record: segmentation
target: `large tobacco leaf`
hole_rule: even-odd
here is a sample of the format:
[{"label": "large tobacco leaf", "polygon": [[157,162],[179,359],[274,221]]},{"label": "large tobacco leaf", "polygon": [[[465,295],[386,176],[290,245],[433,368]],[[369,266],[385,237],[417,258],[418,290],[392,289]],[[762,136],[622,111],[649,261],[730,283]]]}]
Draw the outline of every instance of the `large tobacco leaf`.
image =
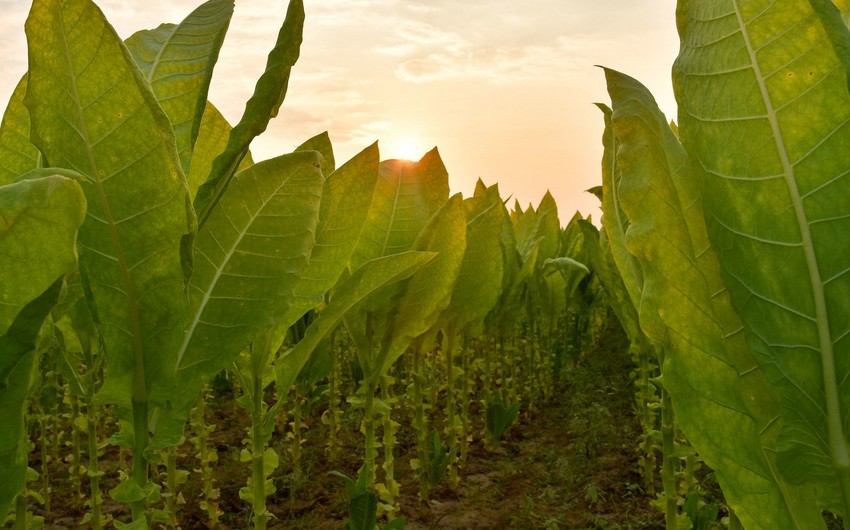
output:
[{"label": "large tobacco leaf", "polygon": [[193,148],[199,132],[213,70],[233,12],[233,0],[209,0],[197,8],[179,24],[163,24],[155,29],[139,31],[126,40],[126,44],[160,104],[170,120],[174,131],[177,149],[185,174],[189,171]]},{"label": "large tobacco leaf", "polygon": [[[410,250],[416,238],[432,216],[447,200],[449,192],[447,171],[436,148],[426,154],[417,162],[391,159],[381,162],[367,218],[357,245],[351,258],[351,267],[355,269],[372,259]],[[365,329],[367,313],[378,316],[372,320],[376,328],[372,330],[376,336],[384,336],[387,321],[383,317],[391,310],[391,298],[405,288],[402,283],[396,283],[374,293],[362,304],[345,317],[350,331],[361,339],[365,339],[361,334]],[[362,346],[357,349],[361,354],[365,352],[366,340],[354,340]],[[364,364],[371,365],[371,361],[363,360]]]},{"label": "large tobacco leaf", "polygon": [[377,144],[373,144],[351,159],[325,179],[314,246],[308,265],[295,287],[293,302],[281,322],[288,327],[305,313],[321,304],[327,292],[331,290],[347,267],[364,227],[378,176],[379,156]]},{"label": "large tobacco leaf", "polygon": [[302,39],[305,14],[302,0],[290,0],[284,21],[281,27],[274,47],[269,53],[265,71],[258,80],[253,94],[247,103],[242,117],[230,133],[226,147],[215,159],[208,177],[199,188],[194,200],[194,204],[201,224],[205,223],[215,203],[219,200],[247,153],[252,140],[266,130],[270,120],[277,116],[287,91],[291,69],[299,58]]},{"label": "large tobacco leaf", "polygon": [[328,133],[325,131],[309,139],[296,148],[296,151],[318,151],[322,156],[322,160],[321,165],[322,173],[326,178],[336,170],[336,162],[331,141]]},{"label": "large tobacco leaf", "polygon": [[452,290],[452,299],[440,320],[453,322],[456,330],[460,331],[468,324],[479,324],[499,300],[504,272],[504,263],[501,246],[498,244],[502,228],[502,203],[496,187],[489,187],[479,195],[464,200],[464,214],[467,220],[466,231],[466,247],[460,269]]},{"label": "large tobacco leaf", "polygon": [[[232,13],[232,0],[210,0],[194,11],[179,25],[163,24],[156,29],[139,31],[124,41],[172,123],[184,172],[188,175],[195,142],[202,132],[201,121],[213,121],[207,126],[215,129],[214,137],[218,134],[225,135],[222,143],[210,145],[202,136],[202,155],[214,149],[206,166],[202,163],[198,169],[204,173],[194,178],[196,182],[191,188],[193,193],[208,175],[214,157],[224,150],[230,127],[219,114],[208,119],[204,110],[211,74]],[[9,183],[28,170],[38,167],[40,160],[39,152],[31,142],[29,116],[23,101],[28,77],[24,76],[15,89],[6,108],[0,130],[0,184]],[[250,153],[245,156],[250,162]]]},{"label": "large tobacco leaf", "polygon": [[577,225],[582,236],[582,253],[586,260],[588,266],[599,280],[606,293],[613,301],[611,308],[619,321],[631,343],[643,351],[647,350],[642,346],[647,341],[639,326],[639,319],[636,308],[614,263],[608,239],[602,237],[605,233],[600,231],[591,222],[579,218]]},{"label": "large tobacco leaf", "polygon": [[77,265],[75,243],[77,231],[84,218],[86,202],[79,185],[72,180],[58,175],[26,180],[0,187],[0,268],[3,272],[0,276],[0,422],[4,427],[0,433],[0,467],[3,471],[3,478],[0,482],[0,519],[4,519],[11,502],[23,487],[27,464],[26,433],[24,414],[38,355],[34,350],[36,339],[43,322],[57,301],[64,276],[75,269]]},{"label": "large tobacco leaf", "polygon": [[38,151],[30,141],[30,123],[28,111],[24,105],[24,97],[27,87],[27,80],[26,75],[16,86],[11,96],[3,116],[0,126],[0,185],[9,184],[28,171],[39,167],[40,156]]},{"label": "large tobacco leaf", "polygon": [[560,237],[561,225],[558,215],[557,204],[551,193],[547,190],[536,210],[537,217],[536,230],[535,230],[537,237],[541,239],[540,245],[539,266],[541,267],[546,260],[558,257],[560,248]]},{"label": "large tobacco leaf", "polygon": [[374,292],[389,284],[408,278],[434,257],[435,253],[409,251],[378,258],[367,262],[353,272],[351,276],[341,283],[328,304],[319,314],[315,321],[308,327],[304,336],[293,348],[277,359],[275,366],[278,388],[290,388],[312,353],[323,339],[338,325],[347,311]]},{"label": "large tobacco leaf", "polygon": [[846,199],[850,194],[850,150],[850,96],[847,89],[846,51],[836,44],[836,25],[825,25],[824,3],[804,0],[742,2],[729,0],[712,2],[683,0],[677,10],[682,47],[673,69],[682,143],[706,171],[703,189],[711,240],[723,267],[725,282],[745,327],[747,340],[757,361],[781,399],[782,427],[776,444],[777,466],[787,481],[816,488],[818,507],[850,516],[850,451],[848,445],[850,402],[850,256],[844,243],[850,228],[850,210]]},{"label": "large tobacco leaf", "polygon": [[191,315],[183,343],[177,353],[177,363],[181,372],[190,375],[202,373],[210,377],[219,371],[261,331],[273,326],[278,318],[286,313],[294,298],[294,290],[307,266],[314,245],[323,181],[320,169],[320,155],[312,150],[285,155],[253,165],[236,175],[198,234],[195,243],[195,265],[190,284]]},{"label": "large tobacco leaf", "polygon": [[612,109],[602,104],[596,104],[603,113],[605,126],[603,134],[602,181],[602,206],[603,216],[601,220],[604,228],[611,257],[619,273],[623,283],[634,306],[638,307],[643,287],[643,272],[640,264],[627,250],[625,238],[629,225],[629,221],[622,209],[620,193],[620,183],[622,176],[617,157],[619,147],[618,140],[614,135],[611,123]]},{"label": "large tobacco leaf", "polygon": [[388,322],[373,368],[375,376],[384,374],[409,346],[413,339],[424,334],[436,323],[441,314],[451,302],[454,285],[458,277],[466,248],[466,221],[463,211],[463,200],[457,193],[442,205],[418,235],[410,250],[422,252],[434,252],[438,254],[402,284],[404,288],[392,298],[386,315]]},{"label": "large tobacco leaf", "polygon": [[[215,159],[226,147],[232,127],[217,108],[208,101],[205,107],[197,137],[192,153],[191,164],[186,176],[189,190],[193,197],[210,172]],[[250,151],[248,151],[238,167],[238,171],[244,170],[254,163]]]},{"label": "large tobacco leaf", "polygon": [[418,234],[433,214],[449,198],[448,173],[436,149],[427,153],[417,163],[403,160],[387,160],[382,162],[366,225],[352,261],[355,267],[371,259],[409,250]]},{"label": "large tobacco leaf", "polygon": [[88,0],[49,1],[35,0],[26,24],[30,69],[25,100],[31,119],[31,138],[50,165],[72,169],[84,175],[88,212],[79,233],[80,265],[92,311],[101,326],[109,367],[101,398],[128,407],[132,401],[146,404],[154,385],[161,391],[149,397],[164,406],[174,390],[169,382],[189,303],[185,293],[188,264],[181,252],[182,243],[189,239],[194,220],[170,124],[125,46],[98,8]]},{"label": "large tobacco leaf", "polygon": [[605,178],[606,196],[617,195],[620,211],[621,241],[629,255],[625,263],[635,262],[644,281],[633,290],[640,295],[633,301],[638,308],[641,330],[665,351],[662,382],[672,397],[679,424],[703,459],[715,470],[727,501],[747,528],[823,528],[823,522],[813,502],[811,488],[796,487],[777,473],[774,449],[780,425],[779,402],[745,342],[740,321],[723,286],[719,264],[713,248],[708,243],[697,183],[698,170],[678,141],[648,91],[633,79],[610,70],[605,71],[614,108],[607,125],[606,142],[616,142],[617,183]]}]

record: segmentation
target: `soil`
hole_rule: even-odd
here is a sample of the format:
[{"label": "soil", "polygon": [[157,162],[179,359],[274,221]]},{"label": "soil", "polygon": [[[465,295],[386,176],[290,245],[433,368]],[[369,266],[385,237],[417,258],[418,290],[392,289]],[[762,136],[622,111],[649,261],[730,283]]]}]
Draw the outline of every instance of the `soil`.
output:
[{"label": "soil", "polygon": [[[593,352],[572,363],[548,404],[538,403],[532,411],[526,403],[517,422],[507,432],[499,447],[489,447],[476,438],[471,441],[467,466],[461,471],[460,488],[453,490],[445,479],[432,490],[430,502],[422,503],[417,498],[418,485],[409,464],[416,451],[412,430],[405,424],[399,431],[399,444],[396,453],[396,477],[402,484],[401,514],[408,529],[663,529],[663,517],[645,492],[638,470],[637,441],[640,427],[634,415],[634,395],[625,340],[616,329]],[[344,480],[328,473],[334,469],[354,477],[361,462],[362,440],[358,430],[359,413],[349,410],[344,417],[341,459],[329,463],[322,448],[321,405],[304,415],[308,432],[320,433],[304,443],[300,466],[295,469],[282,450],[281,467],[273,476],[277,491],[266,500],[273,517],[268,528],[325,530],[345,528],[348,506]],[[237,495],[250,472],[249,464],[239,462],[240,449],[244,446],[248,418],[224,389],[208,405],[208,421],[219,426],[211,436],[211,446],[217,450],[219,460],[215,473],[215,487],[220,488],[221,528],[251,528],[249,505]],[[88,508],[72,492],[65,462],[50,461],[50,514],[36,502],[31,507],[34,514],[45,518],[45,529],[86,528],[79,523]],[[207,517],[198,505],[202,488],[199,475],[190,471],[187,481],[178,487],[181,500],[177,515],[180,528],[186,530],[207,528]],[[110,445],[103,456],[104,513],[127,522],[127,506],[110,500],[107,490],[115,485],[119,465],[130,460]],[[189,443],[179,449],[178,468],[192,471],[198,465]],[[472,408],[476,431],[482,430],[481,413]],[[39,470],[41,463],[36,449],[29,465]],[[87,480],[83,481],[83,494],[87,495]]]}]

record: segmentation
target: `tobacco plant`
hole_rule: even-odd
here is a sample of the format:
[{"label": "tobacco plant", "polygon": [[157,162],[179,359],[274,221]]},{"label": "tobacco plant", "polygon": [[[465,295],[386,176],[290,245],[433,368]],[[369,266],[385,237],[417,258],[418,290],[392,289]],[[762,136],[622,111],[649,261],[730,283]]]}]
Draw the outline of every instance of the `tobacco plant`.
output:
[{"label": "tobacco plant", "polygon": [[0,466],[4,471],[4,478],[0,483],[0,519],[5,519],[10,504],[23,489],[27,468],[27,444],[24,405],[35,381],[38,354],[35,349],[36,340],[46,317],[58,300],[65,275],[76,268],[76,235],[86,210],[86,202],[79,185],[71,178],[35,171],[26,174],[15,183],[0,186],[0,210],[3,221],[0,236],[2,247],[0,254],[0,300],[0,422],[5,426],[0,437]]},{"label": "tobacco plant", "polygon": [[848,395],[843,386],[847,365],[845,322],[848,282],[846,254],[835,247],[850,218],[841,199],[848,194],[846,145],[850,99],[847,87],[847,44],[850,36],[839,11],[831,2],[788,2],[681,1],[677,12],[682,47],[674,67],[674,86],[680,111],[678,131],[672,130],[647,90],[633,79],[610,70],[605,70],[613,105],[610,121],[614,207],[609,210],[623,228],[625,256],[643,271],[639,301],[641,327],[654,342],[664,345],[663,383],[687,438],[715,472],[726,498],[745,528],[824,528],[823,509],[846,517],[850,500],[846,412]]},{"label": "tobacco plant", "polygon": [[[217,349],[211,359],[196,356],[197,344],[211,338],[196,333],[201,314],[216,325],[223,324],[209,312],[210,301],[225,295],[232,276],[217,281],[226,264],[237,273],[232,253],[226,252],[211,263],[203,244],[210,224],[205,222],[195,241],[196,222],[185,177],[206,104],[206,91],[233,4],[214,0],[198,9],[181,26],[164,26],[129,43],[140,58],[141,69],[94,4],[81,0],[63,4],[35,1],[27,23],[30,63],[25,99],[29,112],[32,142],[49,164],[77,169],[88,179],[89,215],[80,233],[81,269],[89,302],[101,326],[109,370],[98,400],[118,405],[119,415],[132,425],[134,454],[132,479],[113,491],[115,497],[132,503],[134,528],[147,526],[146,499],[157,492],[149,480],[145,453],[149,445],[148,434],[156,430],[160,447],[178,441],[183,421],[207,373],[193,368],[192,375],[174,369],[190,362],[222,363],[249,340],[251,327],[241,325],[241,333],[228,330],[229,348]],[[296,59],[303,16],[299,2],[292,2],[268,70],[238,129],[231,133],[225,153],[237,162],[215,164],[200,205],[203,222],[212,218],[237,167],[246,155],[247,145],[275,113],[285,93],[287,75],[285,64]],[[179,77],[172,74],[191,57],[202,57]],[[303,163],[318,167],[317,158],[304,154]],[[273,290],[258,305],[264,308],[276,297]],[[250,176],[259,178],[267,174],[270,163]],[[155,424],[149,421],[155,408],[163,412]],[[208,262],[216,273],[209,277],[203,271]],[[192,263],[193,251],[208,258]]]}]

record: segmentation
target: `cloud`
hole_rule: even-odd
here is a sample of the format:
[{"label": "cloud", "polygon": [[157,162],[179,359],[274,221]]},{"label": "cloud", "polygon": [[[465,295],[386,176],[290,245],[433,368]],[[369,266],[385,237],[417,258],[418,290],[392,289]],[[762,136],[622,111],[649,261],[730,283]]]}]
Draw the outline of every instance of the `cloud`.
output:
[{"label": "cloud", "polygon": [[502,45],[472,49],[461,48],[432,53],[402,62],[395,70],[396,76],[404,82],[418,83],[462,78],[467,79],[474,78],[496,83],[502,83],[554,78],[566,73],[578,64],[583,64],[588,45],[567,37],[561,36],[548,43],[513,46]]},{"label": "cloud", "polygon": [[306,9],[308,19],[313,23],[326,26],[347,26],[374,22],[376,16],[388,9],[397,6],[398,0],[317,0],[314,2],[310,2]]},{"label": "cloud", "polygon": [[429,23],[410,19],[393,18],[384,20],[384,25],[392,30],[386,40],[388,44],[375,47],[374,50],[383,55],[402,58],[409,58],[429,50],[441,50],[456,53],[469,45],[459,34],[444,30]]}]

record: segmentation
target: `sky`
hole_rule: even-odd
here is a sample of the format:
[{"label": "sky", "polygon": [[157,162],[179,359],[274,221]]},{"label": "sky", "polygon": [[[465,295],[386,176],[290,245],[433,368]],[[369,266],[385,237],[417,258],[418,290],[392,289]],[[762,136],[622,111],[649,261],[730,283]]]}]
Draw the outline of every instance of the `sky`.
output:
[{"label": "sky", "polygon": [[[378,139],[382,158],[417,159],[436,145],[448,170],[451,190],[470,196],[479,177],[488,185],[498,182],[503,197],[517,199],[522,206],[537,205],[548,188],[557,201],[562,225],[578,210],[599,222],[598,200],[584,190],[600,184],[602,115],[593,102],[609,103],[601,65],[629,74],[647,85],[669,119],[676,119],[670,70],[678,50],[674,0],[330,0],[305,0],[306,21],[300,59],[293,69],[289,89],[280,114],[251,146],[256,161],[288,152],[313,135],[328,130],[338,166]],[[286,0],[238,0],[210,87],[210,99],[233,124],[238,121],[262,71],[286,11]],[[180,0],[102,0],[97,3],[122,38],[164,22],[178,23],[201,2]],[[30,4],[28,0],[0,0],[0,102],[7,101],[18,79],[26,70],[26,42],[23,27]]]}]

